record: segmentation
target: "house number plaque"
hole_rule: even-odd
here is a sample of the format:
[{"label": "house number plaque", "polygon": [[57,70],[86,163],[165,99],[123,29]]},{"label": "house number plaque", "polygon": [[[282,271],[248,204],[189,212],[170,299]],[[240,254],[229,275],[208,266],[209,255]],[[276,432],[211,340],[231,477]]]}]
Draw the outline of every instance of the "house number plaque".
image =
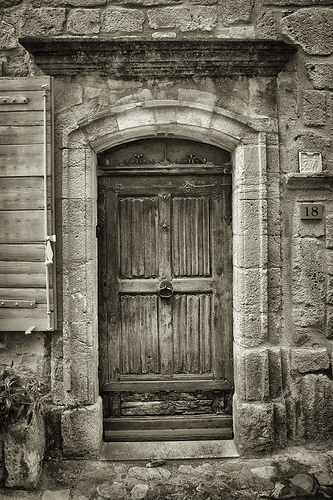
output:
[{"label": "house number plaque", "polygon": [[312,203],[309,203],[305,204],[301,204],[300,207],[300,218],[303,220],[319,220],[323,218],[323,206],[322,204]]}]

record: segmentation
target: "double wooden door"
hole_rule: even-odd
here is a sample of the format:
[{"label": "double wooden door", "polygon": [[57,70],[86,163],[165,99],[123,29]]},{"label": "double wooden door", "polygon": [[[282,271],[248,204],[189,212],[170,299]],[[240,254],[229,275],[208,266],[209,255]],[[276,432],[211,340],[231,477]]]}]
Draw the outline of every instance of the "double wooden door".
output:
[{"label": "double wooden door", "polygon": [[109,440],[150,440],[231,438],[232,429],[231,405],[232,391],[232,311],[231,219],[231,175],[219,174],[218,170],[197,173],[193,167],[192,171],[184,170],[162,174],[130,175],[107,175],[99,177],[99,297],[100,365],[101,392],[104,403],[104,439]]}]

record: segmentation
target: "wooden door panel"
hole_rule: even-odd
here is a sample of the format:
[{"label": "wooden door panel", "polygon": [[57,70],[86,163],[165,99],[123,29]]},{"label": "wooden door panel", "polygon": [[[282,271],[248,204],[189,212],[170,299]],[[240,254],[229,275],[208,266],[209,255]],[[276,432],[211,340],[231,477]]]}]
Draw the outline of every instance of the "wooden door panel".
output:
[{"label": "wooden door panel", "polygon": [[158,317],[157,306],[157,295],[126,295],[120,297],[120,313],[121,329],[120,352],[120,375],[133,374],[141,374],[160,373],[160,361]]},{"label": "wooden door panel", "polygon": [[157,240],[157,219],[158,201],[157,197],[153,198],[125,198],[121,197],[118,204],[119,216],[119,251],[120,273],[121,278],[134,278],[139,277],[150,278],[158,275]]},{"label": "wooden door panel", "polygon": [[174,361],[173,372],[180,374],[209,374],[212,372],[211,359],[212,350],[211,339],[211,296],[208,294],[176,294],[173,298],[174,302],[173,313],[173,350]]},{"label": "wooden door panel", "polygon": [[172,205],[172,268],[174,277],[185,276],[210,276],[211,272],[210,253],[210,201],[208,197],[174,197]]}]

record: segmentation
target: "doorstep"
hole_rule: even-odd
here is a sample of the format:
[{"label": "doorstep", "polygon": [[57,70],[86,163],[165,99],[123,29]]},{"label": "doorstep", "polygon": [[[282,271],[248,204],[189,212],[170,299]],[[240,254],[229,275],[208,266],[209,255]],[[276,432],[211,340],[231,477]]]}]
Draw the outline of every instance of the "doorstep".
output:
[{"label": "doorstep", "polygon": [[204,441],[168,441],[122,442],[103,442],[99,459],[107,461],[149,460],[156,459],[203,459],[226,458],[236,458],[240,456],[233,440],[208,440]]}]

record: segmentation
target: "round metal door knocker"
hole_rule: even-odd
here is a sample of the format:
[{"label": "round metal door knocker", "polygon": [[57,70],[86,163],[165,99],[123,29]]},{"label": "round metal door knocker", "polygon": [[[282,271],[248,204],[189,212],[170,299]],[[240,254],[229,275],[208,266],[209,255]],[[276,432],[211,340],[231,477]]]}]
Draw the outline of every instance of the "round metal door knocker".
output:
[{"label": "round metal door knocker", "polygon": [[158,292],[160,297],[163,298],[168,298],[172,297],[173,293],[173,287],[171,282],[169,281],[162,281],[160,284],[159,292]]}]

